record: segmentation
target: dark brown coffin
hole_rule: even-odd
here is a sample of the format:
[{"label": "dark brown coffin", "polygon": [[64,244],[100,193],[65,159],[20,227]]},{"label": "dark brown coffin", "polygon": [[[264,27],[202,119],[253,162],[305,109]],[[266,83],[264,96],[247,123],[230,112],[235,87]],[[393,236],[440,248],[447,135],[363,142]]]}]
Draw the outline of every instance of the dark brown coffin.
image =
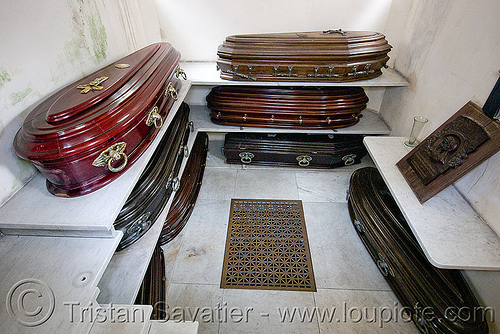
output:
[{"label": "dark brown coffin", "polygon": [[368,99],[362,87],[326,87],[322,88],[310,87],[270,87],[228,86],[214,87],[206,98],[208,107],[211,111],[210,115],[212,122],[224,125],[282,128],[327,129],[347,127],[358,123],[362,112],[366,107]]},{"label": "dark brown coffin", "polygon": [[227,163],[237,163],[275,166],[329,168],[338,167],[360,163],[361,158],[367,153],[362,141],[364,136],[358,135],[319,135],[297,134],[272,134],[250,133],[229,133],[225,135],[224,152]]},{"label": "dark brown coffin", "polygon": [[147,270],[134,304],[141,305],[149,305],[153,306],[153,311],[150,318],[152,320],[165,320],[167,316],[166,289],[166,275],[165,260],[163,251],[160,246],[156,246],[151,259]]},{"label": "dark brown coffin", "polygon": [[299,81],[342,82],[371,79],[382,74],[381,69],[389,59],[387,55],[392,47],[387,42],[384,35],[376,32],[358,31],[344,31],[338,30],[279,33],[235,35],[228,36],[218,48],[217,53],[218,57],[217,64],[221,71],[221,78],[229,80],[275,81]]},{"label": "dark brown coffin", "polygon": [[21,158],[30,160],[47,179],[47,187],[50,192],[58,196],[79,196],[96,190],[115,179],[129,168],[147,148],[157,134],[177,95],[176,90],[180,88],[181,82],[176,77],[180,53],[167,43],[158,43],[146,47],[60,90],[43,101],[30,112],[14,140],[15,151]]},{"label": "dark brown coffin", "polygon": [[201,187],[205,166],[208,149],[208,135],[203,132],[199,132],[197,136],[185,168],[181,178],[179,190],[175,193],[174,198],[159,238],[158,244],[163,245],[169,242],[177,236],[186,224],[192,212]]},{"label": "dark brown coffin", "polygon": [[182,161],[185,156],[184,152],[191,129],[189,121],[189,106],[183,102],[168,129],[123,207],[114,223],[114,228],[123,232],[123,236],[117,248],[117,252],[131,245],[146,233],[155,222],[167,203],[173,191],[178,190],[179,182],[178,175]]},{"label": "dark brown coffin", "polygon": [[424,333],[488,333],[488,326],[485,320],[486,309],[480,307],[476,299],[459,270],[439,269],[430,264],[423,252],[377,169],[370,167],[359,169],[353,173],[350,180],[348,205],[351,218],[357,232],[370,254],[401,303],[419,330]]}]

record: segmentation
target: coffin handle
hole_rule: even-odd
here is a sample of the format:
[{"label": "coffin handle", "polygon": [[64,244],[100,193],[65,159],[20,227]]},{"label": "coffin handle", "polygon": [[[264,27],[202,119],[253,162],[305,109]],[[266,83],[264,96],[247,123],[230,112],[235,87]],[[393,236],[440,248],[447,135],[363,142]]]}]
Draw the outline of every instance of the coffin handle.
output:
[{"label": "coffin handle", "polygon": [[146,120],[146,124],[147,126],[151,126],[154,125],[156,129],[157,128],[161,128],[163,124],[163,121],[161,116],[158,112],[159,108],[156,106],[152,108]]},{"label": "coffin handle", "polygon": [[[99,156],[93,161],[92,165],[96,167],[102,167],[107,166],[110,172],[119,172],[123,170],[126,166],[128,162],[128,158],[125,153],[126,143],[124,142],[120,142],[115,144],[114,144],[105,150],[101,152]],[[120,166],[116,167],[112,166],[113,162],[121,160],[123,158],[123,162]]]},{"label": "coffin handle", "polygon": [[175,101],[178,100],[178,95],[177,90],[176,90],[171,82],[169,82],[166,89],[165,94],[168,98],[168,96],[172,97]]},{"label": "coffin handle", "polygon": [[298,161],[298,165],[302,167],[305,167],[309,165],[311,160],[312,160],[312,157],[307,155],[300,155],[302,156],[297,156],[296,160]]}]

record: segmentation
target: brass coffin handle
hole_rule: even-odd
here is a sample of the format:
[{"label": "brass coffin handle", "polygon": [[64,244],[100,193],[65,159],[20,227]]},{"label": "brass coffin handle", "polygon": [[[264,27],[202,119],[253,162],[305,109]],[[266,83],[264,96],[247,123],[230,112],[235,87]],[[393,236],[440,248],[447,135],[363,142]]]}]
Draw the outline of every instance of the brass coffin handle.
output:
[{"label": "brass coffin handle", "polygon": [[[126,142],[120,142],[115,144],[114,144],[107,149],[101,152],[99,156],[93,161],[92,165],[96,167],[101,167],[106,166],[112,172],[119,172],[123,170],[126,166],[128,162],[128,156],[124,153],[126,146]],[[121,160],[123,158],[124,162],[118,167],[113,167],[112,164],[113,162]]]},{"label": "brass coffin handle", "polygon": [[175,177],[172,181],[172,188],[175,193],[179,188],[180,186],[180,181],[178,177]]},{"label": "brass coffin handle", "polygon": [[183,69],[179,66],[178,66],[175,73],[175,74],[178,79],[180,75],[184,80],[187,80],[187,75]]},{"label": "brass coffin handle", "polygon": [[161,128],[163,124],[163,121],[161,116],[158,112],[159,108],[156,106],[152,108],[152,109],[149,113],[148,117],[146,121],[146,125],[149,126],[155,125],[155,128]]},{"label": "brass coffin handle", "polygon": [[299,156],[295,159],[298,161],[298,165],[302,167],[305,167],[309,165],[312,160],[312,157],[307,155],[302,155],[300,156]]},{"label": "brass coffin handle", "polygon": [[251,163],[253,158],[254,158],[254,154],[253,154],[249,152],[241,152],[239,155],[241,159],[240,160],[242,163],[247,164]]},{"label": "brass coffin handle", "polygon": [[354,164],[355,162],[356,155],[354,154],[350,154],[343,157],[342,158],[343,162],[344,160],[344,165],[346,165],[346,166]]},{"label": "brass coffin handle", "polygon": [[176,90],[171,82],[169,82],[166,89],[165,94],[165,96],[169,96],[173,98],[175,101],[178,100],[178,95],[177,90]]}]

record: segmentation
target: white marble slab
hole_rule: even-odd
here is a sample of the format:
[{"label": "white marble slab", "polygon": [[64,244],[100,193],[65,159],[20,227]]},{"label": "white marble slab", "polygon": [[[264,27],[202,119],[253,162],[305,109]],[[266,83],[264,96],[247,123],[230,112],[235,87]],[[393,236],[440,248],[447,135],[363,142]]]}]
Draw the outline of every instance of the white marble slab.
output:
[{"label": "white marble slab", "polygon": [[349,127],[336,129],[317,129],[313,130],[299,129],[263,128],[255,127],[244,127],[220,125],[211,122],[209,115],[210,111],[207,107],[197,105],[195,106],[191,106],[191,118],[197,126],[198,131],[226,133],[231,132],[260,133],[300,133],[323,134],[351,134],[384,135],[389,135],[391,131],[379,114],[371,110],[367,109],[362,112],[363,116],[359,123]]},{"label": "white marble slab", "polygon": [[472,208],[468,203],[452,185],[421,205],[417,198],[398,169],[395,165],[410,150],[404,144],[405,137],[367,137],[363,140],[369,152],[410,226],[429,261],[438,268],[481,270],[500,270],[500,239]]},{"label": "white marble slab", "polygon": [[217,71],[216,62],[181,62],[180,65],[186,72],[189,80],[192,81],[193,85],[248,85],[271,86],[353,86],[376,87],[395,87],[408,86],[408,82],[394,70],[389,68],[385,69],[382,69],[383,74],[376,78],[368,80],[363,80],[351,82],[320,82],[276,82],[254,81],[239,81],[223,80],[219,77],[221,72]]},{"label": "white marble slab", "polygon": [[108,304],[106,305],[100,305],[96,319],[89,333],[90,334],[145,334],[149,333],[151,325],[150,317],[152,313],[153,307],[150,305],[130,305]]},{"label": "white marble slab", "polygon": [[196,321],[192,322],[178,322],[170,321],[152,320],[150,329],[149,334],[197,334],[199,327],[199,322]]},{"label": "white marble slab", "polygon": [[[162,228],[175,194],[173,191],[167,204],[149,231],[136,242],[127,248],[114,254],[98,286],[101,292],[98,298],[99,303],[107,304],[111,303],[130,304],[134,303],[144,277],[155,247],[159,238]],[[196,135],[196,131],[191,133],[188,142],[189,153],[191,151]],[[188,159],[184,158],[178,175],[181,176],[185,168],[186,163]]]},{"label": "white marble slab", "polygon": [[112,236],[113,232],[112,225],[160,141],[186,95],[191,85],[191,81],[183,81],[183,85],[179,92],[179,98],[174,104],[166,119],[162,128],[150,146],[129,170],[108,185],[90,194],[74,198],[62,198],[54,196],[47,191],[45,185],[45,179],[40,173],[36,176],[8,201],[0,210],[0,230],[5,234],[27,235],[80,236]]},{"label": "white marble slab", "polygon": [[79,238],[57,237],[9,236],[0,237],[0,261],[2,268],[0,275],[0,333],[88,333],[92,315],[81,311],[96,304],[95,300],[99,291],[97,284],[110,260],[122,236],[120,231],[114,238]]}]

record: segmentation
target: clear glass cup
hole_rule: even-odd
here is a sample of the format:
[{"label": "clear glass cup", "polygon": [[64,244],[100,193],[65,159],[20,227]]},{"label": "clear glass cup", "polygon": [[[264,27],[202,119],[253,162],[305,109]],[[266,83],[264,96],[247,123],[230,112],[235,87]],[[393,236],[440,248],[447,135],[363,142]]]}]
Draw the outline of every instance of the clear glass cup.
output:
[{"label": "clear glass cup", "polygon": [[422,116],[415,116],[413,119],[413,124],[409,139],[409,140],[404,143],[406,146],[410,147],[414,147],[418,145],[418,143],[417,139],[421,131],[424,126],[428,121],[428,119]]}]

